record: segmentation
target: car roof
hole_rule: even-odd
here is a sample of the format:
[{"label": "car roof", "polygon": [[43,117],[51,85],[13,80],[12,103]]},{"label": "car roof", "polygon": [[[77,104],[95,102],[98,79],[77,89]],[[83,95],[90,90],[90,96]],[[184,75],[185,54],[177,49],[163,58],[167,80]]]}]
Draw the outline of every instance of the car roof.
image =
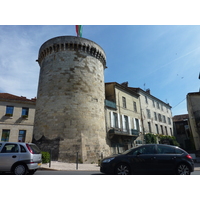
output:
[{"label": "car roof", "polygon": [[0,142],[2,144],[6,144],[4,143],[9,144],[32,144],[34,143],[21,142]]}]

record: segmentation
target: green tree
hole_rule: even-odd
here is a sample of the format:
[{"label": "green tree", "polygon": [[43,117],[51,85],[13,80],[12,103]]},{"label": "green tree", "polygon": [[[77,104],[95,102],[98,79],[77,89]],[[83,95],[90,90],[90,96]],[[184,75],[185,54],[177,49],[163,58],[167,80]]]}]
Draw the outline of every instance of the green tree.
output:
[{"label": "green tree", "polygon": [[160,141],[161,144],[167,144],[176,146],[180,146],[181,145],[177,142],[175,137],[174,136],[160,135],[158,137]]},{"label": "green tree", "polygon": [[149,133],[147,134],[145,134],[145,138],[146,144],[155,144],[157,142],[156,135]]}]

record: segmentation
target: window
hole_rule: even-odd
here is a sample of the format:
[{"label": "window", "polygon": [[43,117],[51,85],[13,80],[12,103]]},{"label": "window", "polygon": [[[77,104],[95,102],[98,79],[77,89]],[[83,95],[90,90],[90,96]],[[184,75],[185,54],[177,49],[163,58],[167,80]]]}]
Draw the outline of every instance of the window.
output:
[{"label": "window", "polygon": [[126,108],[126,99],[127,98],[123,97],[122,98],[123,107]]},{"label": "window", "polygon": [[157,114],[158,113],[154,112],[154,118],[156,122],[157,120]]},{"label": "window", "polygon": [[166,118],[163,114],[163,122],[166,123]]},{"label": "window", "polygon": [[118,125],[118,117],[117,113],[113,113],[114,119],[114,124],[113,124],[115,128],[116,128],[120,127]]},{"label": "window", "polygon": [[161,134],[164,135],[163,128],[162,124],[161,126],[160,124],[161,130]]},{"label": "window", "polygon": [[1,153],[13,153],[11,152],[18,153],[19,151],[19,149],[17,144],[12,144],[8,143],[10,144],[5,144],[5,145],[2,150]]},{"label": "window", "polygon": [[26,152],[26,150],[21,144],[20,147],[20,151],[23,152],[21,153]]},{"label": "window", "polygon": [[159,131],[158,126],[159,125],[155,124],[156,129],[156,133],[159,134]]},{"label": "window", "polygon": [[176,155],[177,154],[183,154],[184,153],[181,149],[177,148],[175,148]]},{"label": "window", "polygon": [[159,123],[160,122],[162,122],[162,119],[161,114],[158,114]]},{"label": "window", "polygon": [[152,99],[153,107],[155,107],[155,101],[153,100]]},{"label": "window", "polygon": [[158,155],[159,154],[175,154],[176,152],[175,153],[175,148],[170,147],[166,146],[162,146],[158,145],[157,148]]},{"label": "window", "polygon": [[133,106],[134,112],[137,112],[137,107],[136,102],[133,102]]},{"label": "window", "polygon": [[145,96],[145,100],[148,105],[148,100],[147,96]]},{"label": "window", "polygon": [[124,116],[124,118],[125,126],[124,128],[127,132],[129,129],[129,127],[128,116]]},{"label": "window", "polygon": [[136,118],[135,117],[135,122],[136,130],[140,131],[139,130],[139,120]]},{"label": "window", "polygon": [[27,108],[23,107],[22,110],[22,117],[28,117],[29,112],[29,108]]},{"label": "window", "polygon": [[26,132],[26,130],[19,130],[18,142],[25,142]]},{"label": "window", "polygon": [[13,116],[14,107],[12,106],[6,106],[6,114],[4,115],[9,116]]},{"label": "window", "polygon": [[168,124],[171,125],[171,120],[168,116]]},{"label": "window", "polygon": [[152,123],[148,122],[148,125],[149,133],[153,132],[151,130],[151,124]]},{"label": "window", "polygon": [[2,136],[1,141],[6,142],[10,141],[9,140],[10,130],[3,129],[2,132]]},{"label": "window", "polygon": [[148,146],[144,146],[136,148],[132,151],[131,152],[130,154],[134,155],[145,154],[155,154],[155,146],[153,145],[146,145]]},{"label": "window", "polygon": [[167,127],[165,125],[165,132],[167,136],[168,134]]},{"label": "window", "polygon": [[172,137],[172,129],[170,127],[170,133]]},{"label": "window", "polygon": [[157,108],[160,109],[160,106],[158,101],[157,104]]},{"label": "window", "polygon": [[146,109],[147,113],[147,118],[150,119],[151,118],[151,114],[149,109]]}]

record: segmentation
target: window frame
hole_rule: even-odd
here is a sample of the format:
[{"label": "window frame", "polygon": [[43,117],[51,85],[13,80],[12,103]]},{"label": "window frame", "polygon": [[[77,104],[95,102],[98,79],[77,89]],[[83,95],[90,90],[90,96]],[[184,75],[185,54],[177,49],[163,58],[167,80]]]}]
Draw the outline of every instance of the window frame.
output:
[{"label": "window frame", "polygon": [[122,102],[123,108],[127,108],[126,101],[126,97],[122,96]]},{"label": "window frame", "polygon": [[14,110],[14,106],[8,105],[6,107],[5,116],[13,116]]},{"label": "window frame", "polygon": [[[18,142],[25,142],[26,136],[26,130],[20,130],[19,129],[18,139]],[[25,137],[20,137],[20,135],[21,135],[23,134],[19,133],[23,131],[24,133],[23,132],[24,136]],[[19,140],[21,138],[22,138],[22,141]]]},{"label": "window frame", "polygon": [[28,117],[29,115],[29,108],[27,107],[22,107],[22,111],[21,116],[24,117]]},{"label": "window frame", "polygon": [[[10,129],[2,129],[1,142],[8,142],[9,141],[10,133]],[[5,135],[8,134],[5,138],[5,140],[3,140],[3,136]],[[4,132],[8,131],[7,132],[7,133]]]}]

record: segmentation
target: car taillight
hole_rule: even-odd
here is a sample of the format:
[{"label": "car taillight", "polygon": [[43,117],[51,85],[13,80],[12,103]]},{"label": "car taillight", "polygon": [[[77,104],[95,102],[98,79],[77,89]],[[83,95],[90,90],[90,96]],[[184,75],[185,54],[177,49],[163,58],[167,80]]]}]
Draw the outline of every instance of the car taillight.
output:
[{"label": "car taillight", "polygon": [[33,152],[29,145],[27,143],[26,145],[27,147],[31,154],[32,153],[33,155]]},{"label": "car taillight", "polygon": [[192,159],[192,158],[189,154],[185,156],[188,157],[186,158]]}]

